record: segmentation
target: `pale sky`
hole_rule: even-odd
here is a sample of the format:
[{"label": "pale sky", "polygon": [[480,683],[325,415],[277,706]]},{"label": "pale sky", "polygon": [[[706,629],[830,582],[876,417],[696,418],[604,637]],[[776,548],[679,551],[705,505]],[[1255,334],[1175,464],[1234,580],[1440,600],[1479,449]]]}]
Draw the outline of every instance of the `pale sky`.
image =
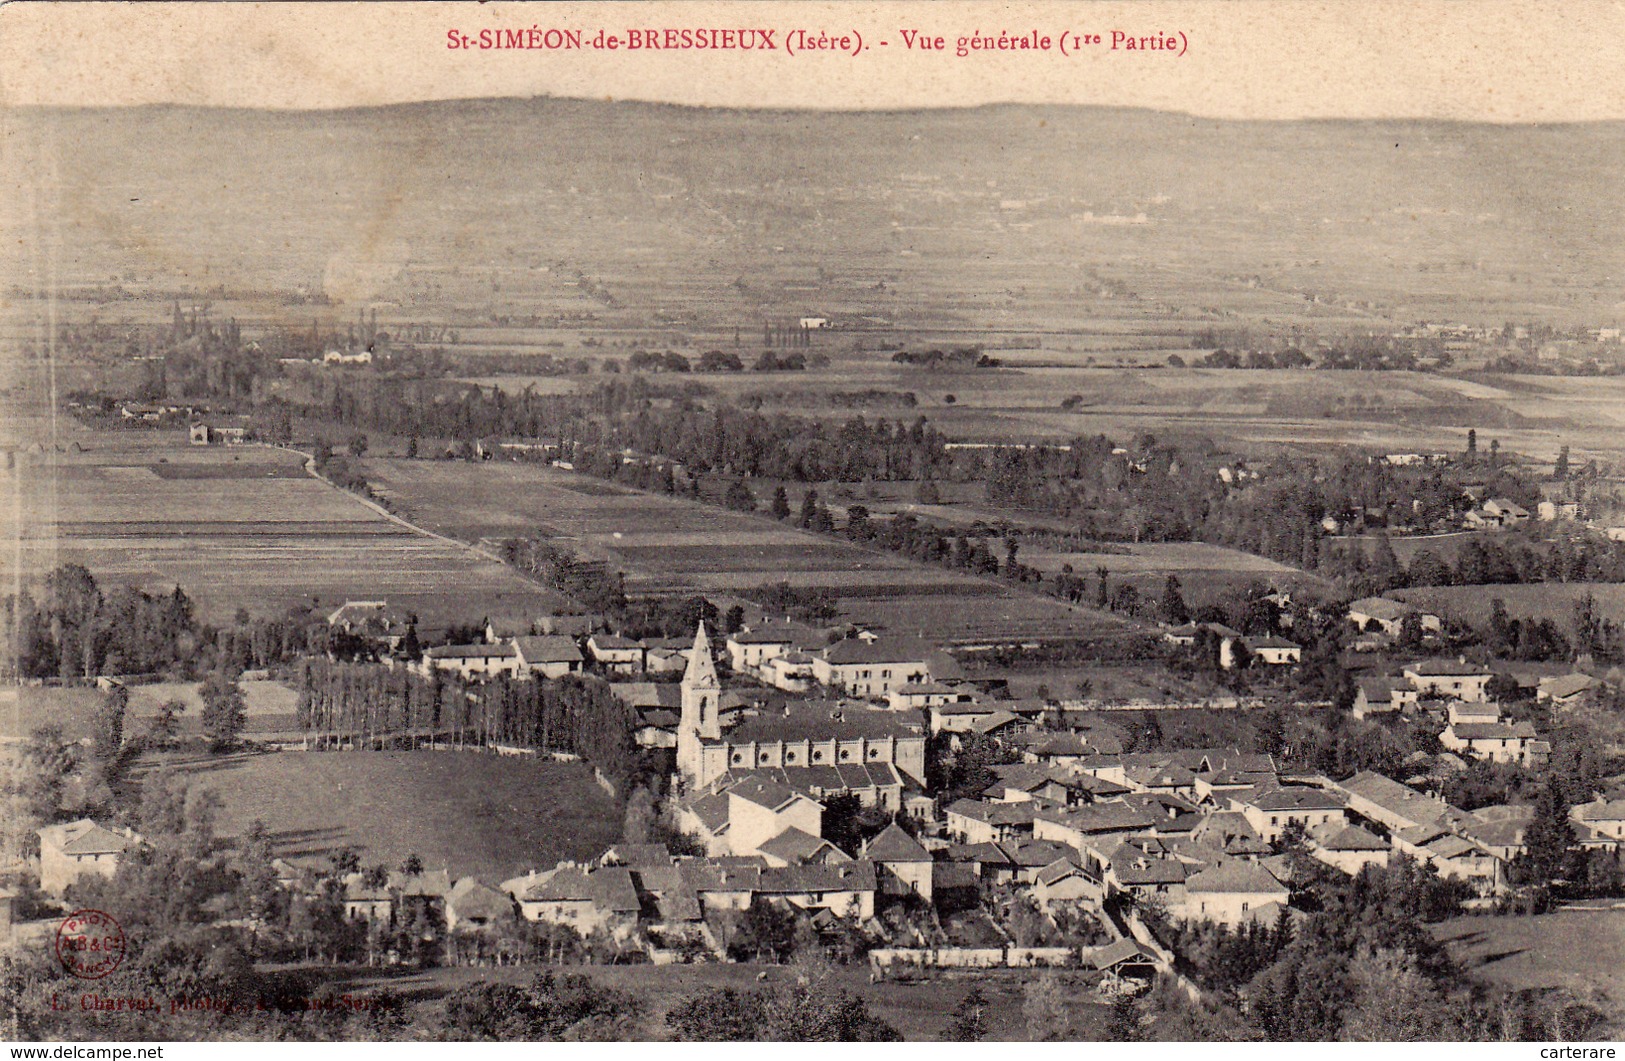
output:
[{"label": "pale sky", "polygon": [[[1141,0],[1137,2],[741,3],[409,3],[211,4],[13,3],[0,8],[0,102],[18,105],[124,105],[168,102],[240,107],[319,108],[467,97],[552,95],[748,107],[904,108],[1017,101],[1146,107],[1220,118],[1411,117],[1507,122],[1624,119],[1625,3],[1537,3],[1494,0]],[[448,32],[478,38],[480,30],[538,28],[624,35],[631,28],[734,28],[772,29],[778,50],[685,52],[449,49]],[[1135,36],[1184,33],[1186,55],[1088,47],[1066,57],[1056,50],[1060,36],[1115,31]],[[1002,31],[1051,37],[1052,51],[954,54],[959,36]],[[787,55],[786,36],[797,27],[862,36],[862,54]],[[946,53],[910,50],[901,35],[906,28],[946,38]]]}]

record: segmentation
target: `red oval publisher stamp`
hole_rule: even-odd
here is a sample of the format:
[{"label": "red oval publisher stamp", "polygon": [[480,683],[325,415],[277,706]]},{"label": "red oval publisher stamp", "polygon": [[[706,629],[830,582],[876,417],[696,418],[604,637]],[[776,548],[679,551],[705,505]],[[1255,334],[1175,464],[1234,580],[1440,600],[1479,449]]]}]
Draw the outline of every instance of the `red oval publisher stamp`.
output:
[{"label": "red oval publisher stamp", "polygon": [[63,967],[74,976],[86,979],[100,979],[112,973],[120,964],[125,956],[126,940],[122,926],[110,914],[94,909],[82,909],[75,912],[63,920],[56,934],[56,954]]}]

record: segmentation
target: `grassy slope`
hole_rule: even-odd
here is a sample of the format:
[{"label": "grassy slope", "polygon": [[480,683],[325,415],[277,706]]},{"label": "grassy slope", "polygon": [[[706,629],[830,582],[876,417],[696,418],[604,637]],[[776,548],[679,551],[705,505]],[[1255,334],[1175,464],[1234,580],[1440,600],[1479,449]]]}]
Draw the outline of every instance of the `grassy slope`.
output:
[{"label": "grassy slope", "polygon": [[620,811],[614,800],[595,784],[586,765],[502,758],[472,752],[409,752],[279,753],[219,758],[180,758],[173,762],[200,786],[214,789],[225,803],[218,827],[223,835],[237,835],[257,818],[270,828],[281,855],[324,855],[348,844],[360,848],[363,865],[396,865],[415,852],[429,868],[447,867],[455,877],[474,875],[493,883],[532,868],[549,868],[560,860],[595,856],[620,835]]}]

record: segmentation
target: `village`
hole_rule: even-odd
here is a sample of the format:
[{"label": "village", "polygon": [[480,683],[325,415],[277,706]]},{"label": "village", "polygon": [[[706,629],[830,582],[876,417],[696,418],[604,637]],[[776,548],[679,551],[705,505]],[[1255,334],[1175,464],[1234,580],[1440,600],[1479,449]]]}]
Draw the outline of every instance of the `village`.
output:
[{"label": "village", "polygon": [[[450,866],[361,867],[355,858],[277,857],[269,864],[286,903],[333,906],[326,945],[365,963],[507,964],[546,960],[676,963],[785,959],[800,950],[871,964],[872,977],[912,977],[947,969],[1050,968],[1090,970],[1103,997],[1142,993],[1161,973],[1194,987],[1167,925],[1208,924],[1230,932],[1273,930],[1310,916],[1293,902],[1313,872],[1353,877],[1405,863],[1448,886],[1463,910],[1494,911],[1528,898],[1527,839],[1540,808],[1530,804],[1457,808],[1438,796],[1450,776],[1499,763],[1541,771],[1553,752],[1525,705],[1557,713],[1609,688],[1581,671],[1531,677],[1451,658],[1422,657],[1360,680],[1349,716],[1425,727],[1436,737],[1436,754],[1413,753],[1398,779],[1367,769],[1345,777],[1285,768],[1270,754],[1231,746],[1141,749],[1117,710],[1096,701],[1010,698],[1002,683],[970,680],[951,654],[918,640],[851,630],[849,637],[769,618],[713,638],[703,621],[690,639],[636,639],[609,633],[601,616],[541,616],[521,635],[487,622],[482,641],[421,648],[416,660],[400,654],[417,634],[406,611],[377,600],[348,602],[326,617],[333,633],[422,678],[456,677],[473,700],[512,683],[578,682],[595,674],[632,713],[636,746],[670,772],[648,827],[588,860],[538,866],[511,880],[483,880]],[[40,828],[35,879],[42,899],[72,906],[90,881],[110,879],[145,843],[128,825],[84,819]],[[1162,638],[1170,654],[1209,653],[1219,668],[1291,669],[1301,663],[1301,647],[1282,637],[1248,637],[1219,622],[1167,626]],[[1567,811],[1573,855],[1618,869],[1625,838],[1625,788],[1617,780]],[[1440,618],[1395,600],[1369,597],[1347,605],[1350,630],[1394,648],[1404,627],[1436,635]],[[309,734],[276,737],[277,754],[318,754]],[[1516,720],[1491,693],[1519,700]]]}]

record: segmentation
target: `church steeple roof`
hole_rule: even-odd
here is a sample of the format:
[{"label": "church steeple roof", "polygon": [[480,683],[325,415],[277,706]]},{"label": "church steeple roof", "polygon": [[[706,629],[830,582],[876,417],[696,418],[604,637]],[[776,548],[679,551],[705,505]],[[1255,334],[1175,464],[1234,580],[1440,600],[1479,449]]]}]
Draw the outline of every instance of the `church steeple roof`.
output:
[{"label": "church steeple roof", "polygon": [[713,660],[711,645],[703,620],[698,626],[693,646],[682,681],[683,687],[694,688],[720,688],[720,683]]}]

